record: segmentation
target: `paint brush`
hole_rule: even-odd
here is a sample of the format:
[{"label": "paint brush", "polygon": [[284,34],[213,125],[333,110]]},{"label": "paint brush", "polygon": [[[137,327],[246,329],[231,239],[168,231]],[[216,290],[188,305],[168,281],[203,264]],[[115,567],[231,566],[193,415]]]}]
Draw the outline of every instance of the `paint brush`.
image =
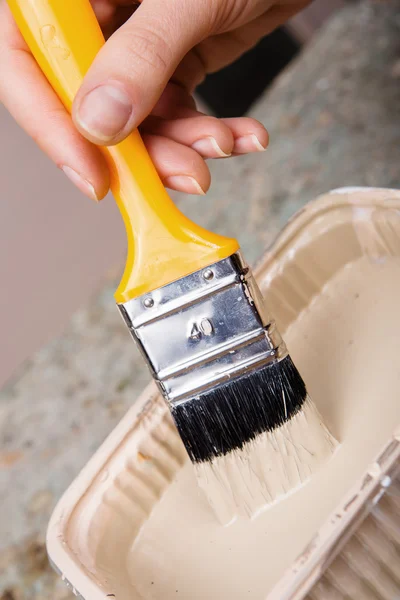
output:
[{"label": "paint brush", "polygon": [[[269,501],[293,488],[293,470],[301,483],[332,453],[335,443],[308,397],[305,384],[293,363],[265,305],[252,273],[243,258],[236,241],[209,232],[193,223],[178,210],[166,192],[138,132],[134,131],[127,139],[115,146],[103,149],[111,172],[111,189],[124,219],[128,240],[128,253],[125,271],[115,298],[123,317],[149,366],[152,374],[169,407],[182,440],[193,463],[199,466],[203,480],[215,475],[223,488],[230,490],[232,475],[245,463],[252,473],[260,463],[257,479]],[[7,0],[24,38],[45,75],[69,111],[84,76],[105,41],[89,0]],[[266,464],[267,457],[275,458]]]}]

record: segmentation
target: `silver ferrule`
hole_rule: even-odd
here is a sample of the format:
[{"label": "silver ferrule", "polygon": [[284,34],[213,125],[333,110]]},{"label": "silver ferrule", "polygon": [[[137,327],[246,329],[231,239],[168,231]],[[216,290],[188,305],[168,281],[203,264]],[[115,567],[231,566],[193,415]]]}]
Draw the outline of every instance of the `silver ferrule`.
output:
[{"label": "silver ferrule", "polygon": [[266,309],[261,293],[251,271],[239,252],[230,257],[160,288],[150,293],[118,305],[120,311],[133,336],[149,365],[154,378],[167,401],[172,404],[179,404],[193,398],[218,385],[259,367],[284,358],[287,354],[286,347]]}]

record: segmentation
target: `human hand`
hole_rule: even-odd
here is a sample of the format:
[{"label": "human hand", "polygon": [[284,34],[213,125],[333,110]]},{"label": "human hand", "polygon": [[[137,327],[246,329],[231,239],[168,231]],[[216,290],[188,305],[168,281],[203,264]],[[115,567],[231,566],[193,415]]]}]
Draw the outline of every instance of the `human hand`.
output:
[{"label": "human hand", "polygon": [[207,73],[216,71],[234,60],[307,4],[308,0],[163,0],[144,0],[138,8],[129,0],[92,0],[93,7],[108,41],[96,59],[75,99],[73,110],[73,122],[35,62],[19,32],[4,0],[0,0],[0,99],[21,126],[86,195],[99,201],[109,189],[109,174],[103,157],[97,145],[112,145],[124,139],[135,127],[139,127],[148,150],[164,184],[173,189],[195,194],[203,194],[210,186],[210,174],[204,159],[222,157],[264,150],[268,143],[268,135],[263,125],[251,118],[218,119],[204,115],[197,111],[192,93]]}]

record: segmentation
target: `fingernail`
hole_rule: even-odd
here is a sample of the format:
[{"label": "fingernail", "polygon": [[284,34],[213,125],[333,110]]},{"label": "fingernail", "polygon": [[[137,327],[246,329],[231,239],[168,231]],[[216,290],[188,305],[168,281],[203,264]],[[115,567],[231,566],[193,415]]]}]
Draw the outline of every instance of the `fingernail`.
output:
[{"label": "fingernail", "polygon": [[89,181],[84,178],[77,172],[71,168],[67,166],[62,166],[61,168],[64,173],[80,190],[82,192],[89,197],[97,202],[99,201],[93,185]]},{"label": "fingernail", "polygon": [[199,153],[202,157],[219,157],[224,158],[230,156],[230,153],[224,152],[220,146],[215,138],[211,136],[206,137],[198,140],[192,144],[192,148]]},{"label": "fingernail", "polygon": [[100,141],[108,142],[114,139],[124,128],[128,122],[131,116],[133,108],[131,99],[123,89],[117,85],[106,84],[98,87],[90,92],[81,100],[76,113],[76,119],[80,127],[92,136],[96,138]]},{"label": "fingernail", "polygon": [[200,185],[196,179],[190,176],[180,176],[176,175],[165,178],[164,183],[167,187],[188,193],[200,195],[205,195],[205,192]]},{"label": "fingernail", "polygon": [[263,145],[255,134],[251,134],[238,138],[235,140],[233,152],[235,153],[242,154],[254,152],[262,152],[266,150],[266,147]]}]

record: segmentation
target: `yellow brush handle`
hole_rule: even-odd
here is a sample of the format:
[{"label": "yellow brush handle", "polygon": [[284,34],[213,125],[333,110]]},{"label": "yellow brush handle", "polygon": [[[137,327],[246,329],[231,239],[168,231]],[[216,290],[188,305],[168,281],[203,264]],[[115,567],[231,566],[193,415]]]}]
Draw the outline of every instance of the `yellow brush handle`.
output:
[{"label": "yellow brush handle", "polygon": [[[128,239],[128,256],[124,274],[116,294],[116,302],[125,302],[130,299],[153,290],[231,255],[239,249],[236,240],[216,235],[198,226],[185,217],[175,206],[166,191],[146,150],[138,131],[134,131],[125,141],[113,147],[103,148],[111,173],[111,188],[124,220]],[[89,0],[7,0],[21,32],[42,70],[66,107],[70,111],[75,96],[89,67],[105,41]]]}]

